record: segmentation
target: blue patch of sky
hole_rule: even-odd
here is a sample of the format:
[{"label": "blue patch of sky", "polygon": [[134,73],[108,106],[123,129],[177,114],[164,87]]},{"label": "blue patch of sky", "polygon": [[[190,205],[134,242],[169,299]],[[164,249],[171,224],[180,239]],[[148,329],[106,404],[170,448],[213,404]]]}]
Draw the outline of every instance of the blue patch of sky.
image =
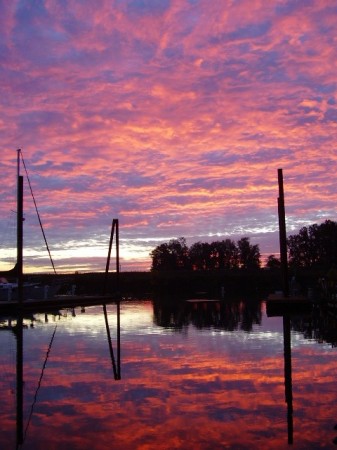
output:
[{"label": "blue patch of sky", "polygon": [[246,140],[251,140],[256,142],[257,141],[262,139],[266,136],[262,133],[257,133],[243,132],[242,134],[243,138],[240,140],[248,141]]},{"label": "blue patch of sky", "polygon": [[[335,42],[336,28],[335,24],[337,19],[337,6],[330,5],[318,12],[315,16],[315,22],[318,29],[320,35],[325,42],[330,42],[333,47],[335,46]],[[335,22],[329,21],[331,20],[326,21],[326,18],[330,19],[330,17],[335,17]]]},{"label": "blue patch of sky", "polygon": [[[121,214],[128,211],[134,212],[135,210],[139,212],[139,203],[134,199],[125,195],[119,195],[118,197],[111,195],[111,191],[113,182],[111,182],[107,189],[107,195],[101,197],[100,199],[96,198],[95,200],[95,204],[88,207],[97,210],[103,208],[107,205],[109,205],[109,210],[114,212],[114,214]],[[147,203],[146,206],[142,205],[142,209],[145,209],[150,206]],[[90,192],[90,186],[89,189]]]},{"label": "blue patch of sky", "polygon": [[[110,121],[111,120],[114,120],[119,123],[126,123],[131,120],[131,119],[136,118],[139,116],[139,111],[135,110],[131,110],[127,108],[113,108],[113,105],[110,107],[114,109],[109,109],[105,108],[103,112],[102,111],[101,116],[108,117]],[[94,124],[85,124],[85,129],[90,129],[101,128],[101,124],[100,123],[96,124],[92,123]],[[85,114],[89,116],[90,118],[91,114]]]},{"label": "blue patch of sky", "polygon": [[242,27],[238,27],[238,29],[230,33],[226,33],[226,41],[232,41],[246,39],[250,39],[260,37],[266,34],[270,29],[272,24],[269,20],[264,22],[256,23],[252,23]]},{"label": "blue patch of sky", "polygon": [[29,128],[30,132],[42,125],[54,123],[59,125],[65,121],[65,117],[63,113],[61,113],[54,111],[35,111],[31,112],[21,113],[18,120],[19,127]]},{"label": "blue patch of sky", "polygon": [[278,52],[274,51],[270,51],[268,52],[260,52],[256,53],[258,57],[254,64],[255,69],[256,69],[260,79],[265,82],[282,82],[290,81],[289,75],[286,71],[282,66],[281,56]]},{"label": "blue patch of sky", "polygon": [[[238,176],[231,178],[225,176],[221,178],[213,178],[202,177],[190,179],[187,178],[185,181],[180,184],[176,185],[176,188],[179,193],[187,194],[190,191],[194,191],[200,189],[206,189],[210,191],[221,188],[230,188],[246,186],[247,182],[246,178]],[[188,202],[187,196],[185,195],[181,198],[174,196],[168,197],[174,202],[180,204],[184,204]],[[198,198],[198,195],[191,193],[193,201]]]},{"label": "blue patch of sky", "polygon": [[214,80],[218,80],[219,84],[223,84],[224,78],[230,80],[231,85],[237,84],[237,83],[242,81],[239,74],[242,72],[246,72],[251,62],[250,60],[246,60],[242,57],[238,58],[228,58],[225,60],[204,60],[201,67],[206,70],[210,70],[216,74],[211,77],[207,77],[201,80],[204,84],[208,83],[210,79]]},{"label": "blue patch of sky", "polygon": [[306,0],[304,3],[303,0],[288,0],[286,1],[281,3],[275,6],[275,12],[277,16],[286,16],[288,17],[293,13],[299,9],[306,7],[310,7],[314,4],[313,0]]},{"label": "blue patch of sky", "polygon": [[163,55],[170,60],[170,64],[172,64],[172,59],[179,60],[184,56],[184,49],[182,44],[178,42],[174,45],[172,45],[165,48],[163,52]]},{"label": "blue patch of sky", "polygon": [[335,108],[328,108],[324,116],[324,121],[332,122],[336,123],[337,121],[337,109]]},{"label": "blue patch of sky", "polygon": [[[54,47],[67,41],[67,35],[57,30],[53,29],[53,19],[44,8],[35,7],[35,1],[32,8],[27,8],[19,9],[16,16],[16,25],[13,34],[13,41],[16,48],[26,60],[31,60],[36,66],[48,66],[52,61],[56,60],[56,53],[50,50]],[[42,20],[39,19],[42,15]]]},{"label": "blue patch of sky", "polygon": [[215,150],[213,151],[207,152],[202,154],[200,158],[201,163],[207,165],[232,165],[237,163],[237,161],[241,159],[240,155],[227,152],[223,150]]},{"label": "blue patch of sky", "polygon": [[333,82],[334,83],[330,83],[313,85],[313,90],[318,93],[323,94],[335,94],[337,87],[337,83]]},{"label": "blue patch of sky", "polygon": [[[22,32],[24,31],[26,41],[35,40],[41,38],[51,38],[54,40],[63,40],[64,36],[60,31],[53,30],[52,26],[54,19],[49,13],[45,7],[44,2],[32,0],[33,1],[24,1],[20,2],[22,6],[19,5],[15,14],[16,22],[15,32],[13,34],[14,38],[17,36],[22,36]],[[44,45],[44,40],[40,41],[40,45]]]},{"label": "blue patch of sky", "polygon": [[[96,78],[97,81],[102,81],[107,83],[114,84],[119,83],[125,80],[125,78],[119,73],[111,69],[106,69],[99,73],[99,74]],[[95,77],[91,79],[95,80]]]},{"label": "blue patch of sky", "polygon": [[168,159],[166,154],[165,153],[155,149],[151,148],[144,147],[144,148],[137,152],[137,155],[135,152],[133,156],[137,156],[141,160],[146,162],[151,161],[155,161],[159,164],[159,161],[164,161]]},{"label": "blue patch of sky", "polygon": [[249,155],[244,156],[245,161],[264,163],[270,163],[274,161],[278,161],[280,158],[285,157],[289,157],[290,150],[283,148],[266,148],[254,153],[249,153]]},{"label": "blue patch of sky", "polygon": [[[67,183],[67,187],[71,188],[74,192],[80,192],[80,193],[86,190],[90,190],[92,187],[96,182],[96,178],[94,175],[90,176],[86,174],[81,175],[77,173],[80,172],[80,167],[76,168],[72,171],[77,175],[72,180],[68,180]],[[63,185],[64,187],[64,182]]]},{"label": "blue patch of sky", "polygon": [[[246,161],[248,160],[256,162],[265,162],[267,158],[268,162],[270,162],[284,156],[289,156],[289,150],[277,147],[264,147],[258,151],[253,153],[246,154],[244,147],[240,153],[230,154],[220,150],[206,153],[202,156],[201,161],[203,165],[210,166],[214,165],[217,166],[228,166],[235,165],[241,161]],[[244,139],[250,138],[255,141],[254,135],[247,135]]]},{"label": "blue patch of sky", "polygon": [[[82,193],[87,190],[91,189],[93,184],[96,182],[96,178],[94,176],[82,175],[78,174],[80,171],[80,167],[77,167],[71,164],[63,164],[56,169],[64,171],[76,177],[67,180],[66,184],[63,178],[57,177],[57,173],[55,170],[55,177],[51,176],[47,177],[39,177],[40,179],[44,179],[43,184],[47,190],[50,190],[52,196],[53,190],[61,190],[66,189],[75,192]],[[35,174],[30,177],[35,180]],[[71,199],[69,197],[69,202]]]},{"label": "blue patch of sky", "polygon": [[296,124],[302,126],[302,125],[311,124],[322,120],[317,116],[319,115],[302,115],[296,118]]},{"label": "blue patch of sky", "polygon": [[129,0],[127,3],[127,9],[128,13],[133,14],[141,15],[158,14],[164,13],[171,5],[171,0]]},{"label": "blue patch of sky", "polygon": [[23,156],[29,173],[30,168],[36,172],[39,172],[39,176],[43,177],[43,171],[49,169],[57,167],[66,170],[71,170],[76,164],[68,161],[64,161],[61,163],[46,159],[46,152],[42,150],[35,150],[31,157],[27,161],[25,158],[25,152],[23,149]]},{"label": "blue patch of sky", "polygon": [[146,63],[150,61],[155,56],[156,52],[157,46],[153,44],[147,44],[143,42],[145,41],[138,39],[137,39],[133,41],[133,43],[132,48],[134,53],[139,56],[135,59],[135,63],[139,64],[140,60],[144,63],[145,62]]},{"label": "blue patch of sky", "polygon": [[123,173],[119,172],[118,174],[118,178],[120,181],[120,183],[129,187],[136,187],[151,186],[155,185],[159,181],[158,177],[155,177],[145,176],[138,172],[125,172]]},{"label": "blue patch of sky", "polygon": [[36,17],[47,17],[48,13],[45,7],[44,1],[38,0],[20,0],[17,7],[16,18],[21,22],[25,22],[30,21]]},{"label": "blue patch of sky", "polygon": [[2,41],[0,41],[0,59],[2,67],[0,73],[0,77],[4,72],[4,67],[6,63],[6,62],[10,60],[10,56],[11,52],[10,47],[6,44],[4,40]]}]

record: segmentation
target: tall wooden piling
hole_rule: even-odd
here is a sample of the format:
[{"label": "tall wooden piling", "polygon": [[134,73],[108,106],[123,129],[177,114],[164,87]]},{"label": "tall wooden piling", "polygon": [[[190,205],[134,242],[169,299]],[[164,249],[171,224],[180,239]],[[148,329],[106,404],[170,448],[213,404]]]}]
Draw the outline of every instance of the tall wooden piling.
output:
[{"label": "tall wooden piling", "polygon": [[288,297],[289,295],[288,267],[287,254],[286,229],[285,210],[284,194],[283,179],[283,173],[282,169],[278,169],[278,184],[279,188],[278,207],[279,229],[280,254],[281,260],[282,280],[284,297]]}]

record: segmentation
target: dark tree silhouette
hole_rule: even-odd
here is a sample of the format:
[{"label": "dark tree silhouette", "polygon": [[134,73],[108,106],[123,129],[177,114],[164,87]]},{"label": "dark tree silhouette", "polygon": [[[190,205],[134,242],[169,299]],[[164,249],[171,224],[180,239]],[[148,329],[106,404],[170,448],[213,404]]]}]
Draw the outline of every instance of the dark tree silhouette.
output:
[{"label": "dark tree silhouette", "polygon": [[229,239],[219,241],[215,241],[211,243],[206,243],[198,242],[192,245],[189,251],[189,254],[192,267],[195,270],[204,270],[227,269],[237,268],[239,265],[239,255],[238,249],[235,243]]},{"label": "dark tree silhouette", "polygon": [[211,244],[212,250],[212,255],[215,262],[214,268],[221,269],[233,269],[239,267],[239,252],[238,248],[235,243],[229,239],[220,241],[216,241]]},{"label": "dark tree silhouette", "polygon": [[327,269],[337,262],[337,223],[329,220],[327,220],[320,225],[314,224],[308,227],[301,228],[298,234],[290,236],[287,241],[289,256],[289,264],[294,267],[313,268],[320,268]]},{"label": "dark tree silhouette", "polygon": [[190,268],[190,264],[189,260],[188,249],[185,238],[181,237],[182,238],[170,240],[168,244],[166,243],[162,244],[158,246],[152,251],[150,255],[152,258],[152,270],[171,270],[186,269]]},{"label": "dark tree silhouette", "polygon": [[243,237],[238,241],[239,259],[239,264],[240,268],[245,269],[252,269],[260,267],[260,257],[261,257],[258,245],[251,245],[248,237]]},{"label": "dark tree silhouette", "polygon": [[196,242],[188,249],[185,238],[179,238],[158,246],[151,252],[152,262],[152,270],[174,270],[181,269],[206,270],[228,270],[240,268],[247,269],[256,268],[260,267],[260,253],[258,245],[251,245],[248,238],[242,238],[237,244],[233,241],[229,239],[208,243]]},{"label": "dark tree silhouette", "polygon": [[279,269],[281,266],[281,262],[279,258],[275,257],[275,255],[273,254],[268,256],[266,264],[266,267],[270,269]]},{"label": "dark tree silhouette", "polygon": [[190,247],[189,251],[189,255],[192,269],[197,270],[207,270],[211,269],[211,255],[212,249],[210,244],[208,243],[196,242]]}]

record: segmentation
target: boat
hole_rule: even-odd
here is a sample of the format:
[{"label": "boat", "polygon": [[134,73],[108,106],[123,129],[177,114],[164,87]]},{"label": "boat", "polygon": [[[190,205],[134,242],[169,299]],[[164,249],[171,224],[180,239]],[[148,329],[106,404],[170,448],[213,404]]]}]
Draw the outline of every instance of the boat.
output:
[{"label": "boat", "polygon": [[[20,159],[23,159],[19,148],[17,158],[17,221],[16,225],[17,231],[17,260],[15,266],[9,270],[0,272],[0,302],[7,301],[20,301],[20,295],[22,299],[27,298],[46,299],[52,297],[57,293],[61,286],[56,284],[52,286],[47,285],[43,285],[39,282],[23,281],[23,273],[22,269],[23,265],[23,257],[22,259],[23,248],[23,178],[20,174]],[[44,234],[41,221],[39,216],[40,225],[43,233]],[[37,213],[38,213],[35,200],[33,197]]]},{"label": "boat", "polygon": [[[121,301],[118,288],[116,294],[106,294],[106,280],[104,284],[103,295],[88,296],[84,295],[76,295],[73,290],[72,295],[60,295],[60,289],[64,284],[58,283],[48,285],[35,282],[23,281],[23,274],[23,177],[20,173],[20,157],[26,170],[26,166],[19,148],[17,160],[17,258],[15,266],[8,271],[0,272],[1,281],[0,284],[0,312],[14,312],[19,309],[32,311],[33,310],[43,311],[50,308],[60,308],[74,306],[104,305]],[[119,230],[118,219],[113,219],[110,240],[108,257],[106,267],[106,278],[109,270],[111,253],[114,235],[116,234],[116,266],[117,280],[119,277]],[[55,275],[56,272],[46,239],[35,200],[33,196],[36,211],[39,217],[39,221],[45,242]],[[31,192],[33,194],[28,176],[27,169],[26,171],[27,177]]]},{"label": "boat", "polygon": [[[24,298],[43,299],[53,298],[57,294],[61,287],[62,286],[58,284],[52,285],[43,284],[35,282],[23,282],[23,294]],[[0,277],[0,302],[7,301],[18,301],[18,296],[19,286],[18,282],[12,282],[8,281],[6,277]]]}]

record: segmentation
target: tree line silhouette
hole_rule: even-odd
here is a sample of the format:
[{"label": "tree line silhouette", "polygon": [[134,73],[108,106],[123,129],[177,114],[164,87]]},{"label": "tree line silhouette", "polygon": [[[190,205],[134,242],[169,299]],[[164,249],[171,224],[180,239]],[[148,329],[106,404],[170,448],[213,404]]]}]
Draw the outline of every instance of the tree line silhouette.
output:
[{"label": "tree line silhouette", "polygon": [[[197,242],[188,247],[184,236],[159,245],[150,253],[152,260],[151,271],[180,270],[208,271],[213,270],[256,269],[261,268],[261,256],[258,244],[252,245],[248,237],[243,237],[236,242],[229,238],[220,241],[206,242]],[[316,269],[328,269],[337,263],[337,222],[327,220],[320,224],[314,224],[300,229],[299,233],[289,236],[287,240],[288,258],[289,266],[293,268]],[[265,266],[270,269],[280,268],[280,259],[274,255],[268,255]]]},{"label": "tree line silhouette", "polygon": [[241,268],[246,269],[259,268],[261,264],[261,258],[259,246],[250,244],[249,238],[243,237],[237,242],[227,239],[210,243],[204,242],[197,242],[188,247],[184,237],[170,240],[168,243],[161,244],[154,249],[150,255],[152,259],[152,270],[177,270],[181,269],[202,270],[226,269],[228,270]]}]

